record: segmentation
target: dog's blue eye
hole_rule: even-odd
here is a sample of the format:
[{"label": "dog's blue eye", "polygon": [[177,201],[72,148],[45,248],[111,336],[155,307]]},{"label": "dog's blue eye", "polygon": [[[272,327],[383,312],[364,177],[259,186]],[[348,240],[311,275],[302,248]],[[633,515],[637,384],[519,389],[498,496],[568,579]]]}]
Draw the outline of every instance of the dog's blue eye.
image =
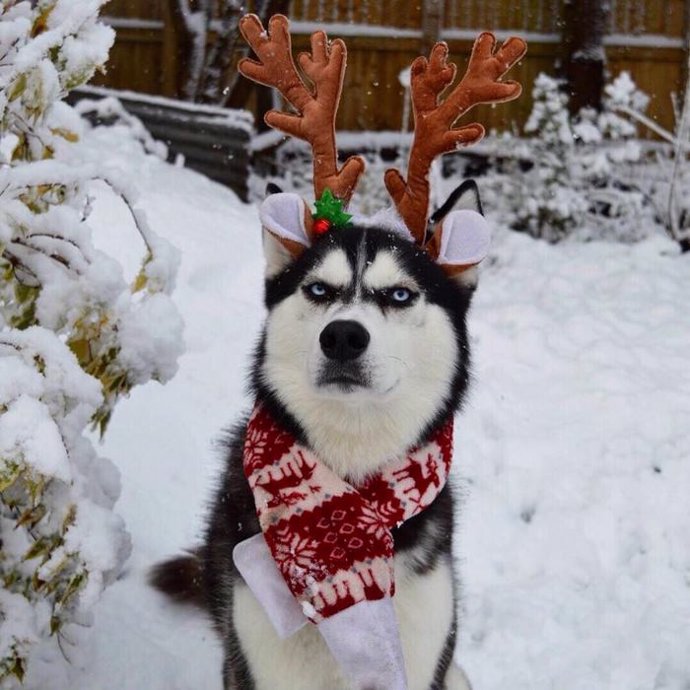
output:
[{"label": "dog's blue eye", "polygon": [[384,308],[390,307],[395,309],[399,308],[403,309],[412,305],[417,298],[417,293],[407,288],[398,286],[377,291],[374,294],[379,304]]},{"label": "dog's blue eye", "polygon": [[405,308],[413,304],[418,296],[416,292],[404,287],[398,286],[381,290],[374,293],[376,299],[382,308]]},{"label": "dog's blue eye", "polygon": [[326,284],[317,282],[304,285],[303,290],[306,296],[313,301],[318,302],[323,302],[328,301],[334,298],[335,292],[333,288]]}]

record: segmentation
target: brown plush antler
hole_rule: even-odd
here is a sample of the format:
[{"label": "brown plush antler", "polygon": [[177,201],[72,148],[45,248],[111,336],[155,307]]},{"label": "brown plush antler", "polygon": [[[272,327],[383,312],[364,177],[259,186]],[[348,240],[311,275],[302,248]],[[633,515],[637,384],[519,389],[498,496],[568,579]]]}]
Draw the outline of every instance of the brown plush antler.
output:
[{"label": "brown plush antler", "polygon": [[409,158],[406,182],[395,168],[386,170],[385,183],[400,215],[417,242],[422,245],[425,239],[429,201],[429,188],[428,173],[433,160],[439,155],[479,141],[484,135],[484,127],[477,122],[453,130],[454,122],[475,105],[482,103],[496,103],[516,99],[521,93],[521,85],[515,81],[500,82],[501,77],[526,53],[527,45],[521,38],[510,38],[494,53],[496,40],[492,33],[484,32],[476,39],[465,75],[459,83],[440,104],[439,96],[454,80],[457,65],[447,62],[448,45],[440,41],[433,47],[429,59],[419,56],[411,65],[411,90],[415,123],[414,138]]},{"label": "brown plush antler", "polygon": [[246,58],[240,61],[238,69],[246,77],[262,84],[276,88],[298,114],[273,111],[266,113],[265,120],[269,126],[309,143],[313,153],[315,195],[318,200],[326,188],[347,204],[365,167],[362,157],[350,157],[339,169],[335,139],[335,119],[341,93],[346,63],[346,46],[339,38],[329,44],[326,34],[320,30],[311,35],[311,53],[301,53],[298,57],[300,66],[314,86],[313,91],[304,81],[298,72],[292,56],[288,20],[284,15],[275,15],[270,19],[267,33],[256,15],[250,14],[240,19],[239,30],[258,57],[259,62]]}]

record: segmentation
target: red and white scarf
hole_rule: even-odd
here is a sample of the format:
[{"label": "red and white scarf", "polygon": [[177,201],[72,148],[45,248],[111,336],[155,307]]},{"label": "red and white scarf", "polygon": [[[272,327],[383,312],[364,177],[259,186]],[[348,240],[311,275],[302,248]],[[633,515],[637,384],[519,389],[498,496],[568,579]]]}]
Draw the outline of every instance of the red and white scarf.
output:
[{"label": "red and white scarf", "polygon": [[305,615],[316,623],[364,600],[377,600],[394,594],[392,530],[430,505],[445,485],[452,460],[453,421],[449,418],[425,445],[411,450],[406,457],[395,459],[356,488],[340,478],[310,450],[298,442],[295,437],[275,422],[264,407],[258,403],[249,421],[244,448],[244,470],[253,494],[260,525],[272,556],[294,597],[301,603]]}]

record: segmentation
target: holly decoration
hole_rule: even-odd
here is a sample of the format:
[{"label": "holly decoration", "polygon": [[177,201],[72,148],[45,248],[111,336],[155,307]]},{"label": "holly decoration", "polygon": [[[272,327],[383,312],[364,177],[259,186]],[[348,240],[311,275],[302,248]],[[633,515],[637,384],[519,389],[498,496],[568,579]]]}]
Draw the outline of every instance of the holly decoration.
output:
[{"label": "holly decoration", "polygon": [[326,188],[319,199],[315,203],[315,212],[313,213],[314,223],[312,227],[314,234],[321,235],[327,232],[333,228],[344,228],[350,225],[351,215],[345,212],[343,201],[334,196],[330,189]]}]

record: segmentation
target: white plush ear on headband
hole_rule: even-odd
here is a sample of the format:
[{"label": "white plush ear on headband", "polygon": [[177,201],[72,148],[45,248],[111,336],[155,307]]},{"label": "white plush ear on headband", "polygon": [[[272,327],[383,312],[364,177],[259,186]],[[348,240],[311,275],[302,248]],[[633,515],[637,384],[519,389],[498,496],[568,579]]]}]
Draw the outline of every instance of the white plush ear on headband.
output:
[{"label": "white plush ear on headband", "polygon": [[443,220],[440,246],[437,262],[442,265],[469,266],[475,265],[485,258],[488,253],[491,242],[491,233],[489,224],[483,216],[474,210],[464,209],[450,212]]},{"label": "white plush ear on headband", "polygon": [[311,246],[311,241],[309,237],[305,223],[305,219],[309,211],[304,201],[299,195],[292,193],[276,193],[267,197],[262,203],[259,210],[260,220],[264,228],[280,239],[286,240],[307,247]]}]

